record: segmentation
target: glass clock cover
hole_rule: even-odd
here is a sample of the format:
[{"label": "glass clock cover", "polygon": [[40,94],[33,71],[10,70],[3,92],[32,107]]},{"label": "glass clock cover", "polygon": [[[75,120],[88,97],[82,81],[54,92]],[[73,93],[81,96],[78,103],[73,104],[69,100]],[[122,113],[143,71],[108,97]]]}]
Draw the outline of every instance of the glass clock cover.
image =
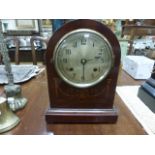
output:
[{"label": "glass clock cover", "polygon": [[111,46],[108,41],[103,35],[96,31],[89,29],[79,29],[70,32],[63,36],[57,44],[54,51],[54,62],[56,70],[60,77],[66,82],[71,85],[75,87],[81,88],[85,88],[93,86],[105,79],[110,71],[113,65],[113,54]]}]

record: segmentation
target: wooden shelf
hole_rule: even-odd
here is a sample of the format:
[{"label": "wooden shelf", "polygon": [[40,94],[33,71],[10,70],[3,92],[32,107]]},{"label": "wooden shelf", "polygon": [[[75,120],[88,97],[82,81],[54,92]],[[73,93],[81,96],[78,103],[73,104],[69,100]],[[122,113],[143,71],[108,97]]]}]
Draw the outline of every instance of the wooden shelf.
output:
[{"label": "wooden shelf", "polygon": [[128,54],[131,54],[132,52],[133,45],[133,41],[136,35],[137,36],[151,36],[155,35],[155,26],[149,25],[139,25],[141,26],[135,25],[124,25],[122,28],[122,37],[125,35],[129,35],[129,42],[130,44]]}]

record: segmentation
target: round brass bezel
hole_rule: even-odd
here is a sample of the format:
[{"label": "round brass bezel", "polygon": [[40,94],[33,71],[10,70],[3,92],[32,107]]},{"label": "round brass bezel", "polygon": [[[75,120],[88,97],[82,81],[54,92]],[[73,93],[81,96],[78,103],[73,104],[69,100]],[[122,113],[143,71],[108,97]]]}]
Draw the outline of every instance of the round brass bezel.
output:
[{"label": "round brass bezel", "polygon": [[[64,35],[57,43],[54,49],[54,53],[53,60],[50,61],[53,61],[54,59],[54,65],[56,70],[58,74],[64,81],[72,86],[79,88],[86,88],[91,87],[97,84],[106,78],[113,66],[114,62],[114,57],[111,45],[110,44],[106,38],[100,33],[94,30],[90,29],[84,29],[80,28],[82,29],[77,29],[70,32]],[[82,83],[77,82],[69,80],[66,76],[65,78],[65,76],[60,69],[58,63],[58,52],[59,54],[58,50],[57,52],[58,48],[64,40],[65,39],[71,35],[78,33],[82,33],[80,32],[93,33],[101,37],[108,46],[109,48],[109,52],[108,50],[110,56],[109,65],[106,71],[96,80],[92,82]]]}]

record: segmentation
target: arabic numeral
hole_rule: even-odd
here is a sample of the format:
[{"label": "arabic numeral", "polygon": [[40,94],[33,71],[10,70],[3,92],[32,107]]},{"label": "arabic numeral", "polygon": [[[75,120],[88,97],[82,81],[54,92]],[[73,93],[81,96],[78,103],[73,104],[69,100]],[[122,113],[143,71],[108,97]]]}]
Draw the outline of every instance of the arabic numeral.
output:
[{"label": "arabic numeral", "polygon": [[62,62],[63,60],[63,63],[67,63],[67,61],[68,63],[67,58],[63,58]]},{"label": "arabic numeral", "polygon": [[87,39],[83,38],[81,40],[81,45],[86,45],[86,40]]},{"label": "arabic numeral", "polygon": [[70,55],[71,53],[71,49],[66,49],[66,55]]},{"label": "arabic numeral", "polygon": [[74,42],[73,45],[74,48],[78,47],[77,46],[77,42]]}]

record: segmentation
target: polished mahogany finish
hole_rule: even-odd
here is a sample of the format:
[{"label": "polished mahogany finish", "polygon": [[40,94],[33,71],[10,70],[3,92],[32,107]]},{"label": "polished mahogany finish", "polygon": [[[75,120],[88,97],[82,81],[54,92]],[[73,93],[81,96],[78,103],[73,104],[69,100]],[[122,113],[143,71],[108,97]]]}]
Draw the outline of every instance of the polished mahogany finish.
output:
[{"label": "polished mahogany finish", "polygon": [[[115,108],[113,108],[113,103],[114,99],[118,73],[120,61],[120,48],[119,43],[116,37],[110,29],[101,23],[96,21],[90,20],[76,20],[70,22],[66,24],[61,28],[55,32],[49,41],[46,56],[47,75],[48,83],[48,87],[50,102],[50,108],[46,114],[46,119],[48,123],[59,122],[63,123],[72,122],[70,123],[84,122],[88,123],[89,122],[97,123],[106,122],[116,122],[117,118],[117,112]],[[82,89],[73,87],[67,84],[60,78],[55,69],[53,60],[54,50],[57,43],[64,35],[76,29],[82,29],[80,28],[90,29],[94,30],[102,34],[109,42],[112,48],[114,60],[114,64],[108,76],[102,81],[98,84],[92,87]],[[96,109],[96,113],[90,113],[95,109]],[[59,109],[57,113],[55,112],[55,108]],[[62,109],[68,109],[68,112],[67,112]],[[75,111],[74,110],[78,111],[78,115]],[[83,112],[79,111],[83,109]],[[101,113],[102,110],[105,113]],[[110,115],[109,113],[110,110]]]},{"label": "polished mahogany finish", "polygon": [[69,122],[70,123],[103,123],[112,123],[117,121],[117,113],[118,113],[117,109],[83,109],[64,109],[58,108],[60,109],[54,109],[54,108],[51,110],[47,110],[49,111],[45,114],[49,117],[46,117],[46,121],[49,123],[65,123]]},{"label": "polished mahogany finish", "polygon": [[[46,47],[48,43],[48,39],[46,39],[40,36],[31,36],[30,41],[32,51],[31,49],[32,58],[33,64],[33,65],[37,65],[37,58],[36,53],[36,49],[34,44],[36,40],[42,41],[41,42],[46,44]],[[43,58],[44,60],[44,55]]]}]

